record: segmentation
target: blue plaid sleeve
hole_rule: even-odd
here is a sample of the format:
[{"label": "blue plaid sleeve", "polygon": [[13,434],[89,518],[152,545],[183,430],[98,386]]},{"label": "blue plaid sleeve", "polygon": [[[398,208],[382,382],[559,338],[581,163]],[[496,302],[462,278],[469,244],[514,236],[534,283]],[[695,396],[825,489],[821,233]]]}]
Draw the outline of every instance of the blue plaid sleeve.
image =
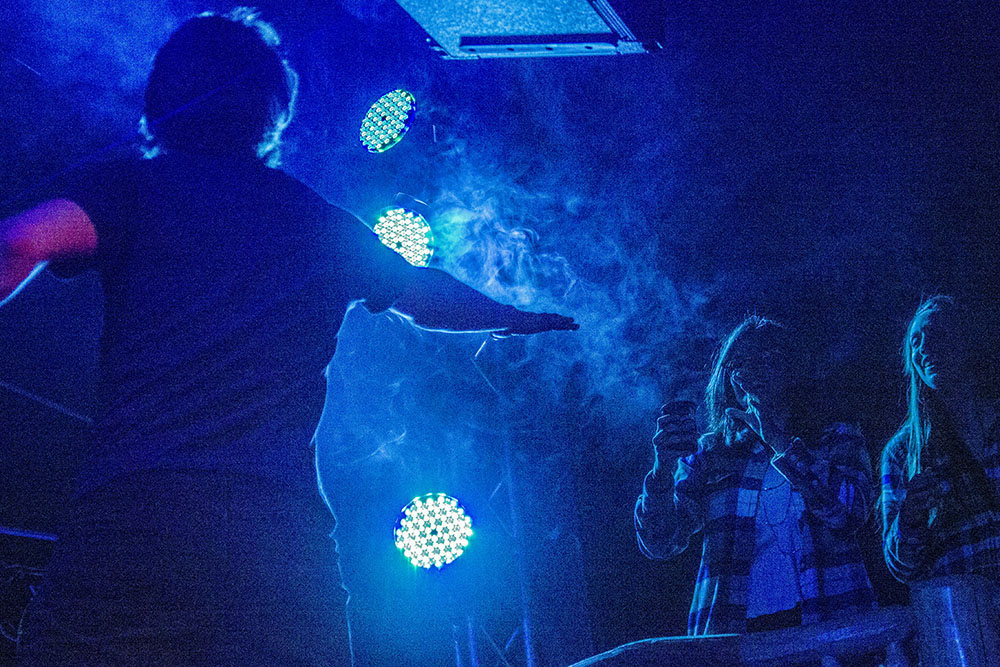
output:
[{"label": "blue plaid sleeve", "polygon": [[871,463],[864,439],[858,428],[847,424],[837,423],[826,429],[820,440],[817,457],[810,451],[800,439],[795,439],[787,450],[772,459],[772,463],[802,495],[808,511],[831,529],[850,533],[859,529],[868,519],[874,485]]},{"label": "blue plaid sleeve", "polygon": [[926,567],[925,558],[930,538],[929,528],[924,527],[901,531],[898,519],[899,513],[906,496],[903,440],[898,435],[884,449],[881,462],[882,486],[880,504],[882,509],[883,531],[883,549],[886,565],[892,575],[898,580],[904,583],[917,577]]},{"label": "blue plaid sleeve", "polygon": [[664,559],[678,555],[686,549],[691,537],[702,529],[704,521],[703,517],[701,471],[703,466],[701,452],[677,459],[677,466],[672,479],[661,470],[652,470],[645,476],[642,493],[637,500],[634,512],[634,521],[640,550],[649,558]]}]

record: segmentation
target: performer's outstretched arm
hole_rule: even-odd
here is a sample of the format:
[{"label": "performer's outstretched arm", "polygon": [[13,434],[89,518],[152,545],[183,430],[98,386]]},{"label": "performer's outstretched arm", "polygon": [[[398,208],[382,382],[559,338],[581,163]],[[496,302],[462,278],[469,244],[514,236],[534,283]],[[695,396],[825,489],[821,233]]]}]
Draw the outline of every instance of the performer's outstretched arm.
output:
[{"label": "performer's outstretched arm", "polygon": [[419,327],[434,330],[459,331],[496,331],[503,335],[536,333],[555,330],[574,330],[578,328],[572,318],[550,313],[535,313],[522,311],[512,306],[501,304],[459,281],[446,272],[431,268],[413,269],[408,277],[407,286],[392,306],[393,310],[406,317]]},{"label": "performer's outstretched arm", "polygon": [[87,214],[74,202],[62,198],[45,202],[29,210],[0,222],[0,305],[4,304],[20,290],[49,260],[89,257],[97,251],[97,236],[95,228]]},{"label": "performer's outstretched arm", "polygon": [[[502,334],[530,334],[553,330],[573,330],[578,328],[571,318],[547,313],[531,313],[498,303],[445,273],[435,269],[412,269],[406,275],[405,286],[392,308],[422,328],[453,331],[496,331]],[[74,202],[64,199],[49,200],[25,212],[0,222],[0,306],[17,293],[48,261],[90,257],[96,252],[98,239],[94,225],[85,211]]]},{"label": "performer's outstretched arm", "polygon": [[368,310],[377,313],[389,309],[404,317],[416,326],[430,330],[459,332],[492,331],[502,335],[531,334],[556,330],[574,330],[578,328],[572,318],[549,313],[532,313],[499,303],[441,270],[430,268],[417,268],[409,263],[399,254],[382,243],[376,234],[358,219],[341,211],[351,217],[340,220],[342,234],[354,250],[352,272],[358,280],[353,294],[363,302]]}]

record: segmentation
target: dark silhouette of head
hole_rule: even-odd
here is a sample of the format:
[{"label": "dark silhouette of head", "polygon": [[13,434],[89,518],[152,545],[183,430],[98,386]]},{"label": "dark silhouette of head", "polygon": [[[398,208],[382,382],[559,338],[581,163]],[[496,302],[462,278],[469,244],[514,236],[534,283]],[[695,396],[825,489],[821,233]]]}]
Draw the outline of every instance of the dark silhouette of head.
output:
[{"label": "dark silhouette of head", "polygon": [[279,39],[273,28],[250,9],[239,8],[225,15],[207,13],[191,18],[181,25],[158,51],[145,93],[145,104],[141,127],[149,143],[147,153],[173,150],[199,154],[234,156],[257,156],[273,166],[278,162],[281,133],[291,120],[297,88],[297,76],[278,51]]}]

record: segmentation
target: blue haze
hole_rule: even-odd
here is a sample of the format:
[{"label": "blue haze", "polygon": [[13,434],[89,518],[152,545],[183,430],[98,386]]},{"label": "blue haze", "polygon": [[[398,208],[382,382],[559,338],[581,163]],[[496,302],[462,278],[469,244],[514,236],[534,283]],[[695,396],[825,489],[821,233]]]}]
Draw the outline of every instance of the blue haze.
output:
[{"label": "blue haze", "polygon": [[[542,664],[556,664],[642,636],[682,632],[693,573],[689,559],[665,567],[640,560],[631,530],[630,507],[652,455],[648,443],[658,405],[672,396],[699,397],[715,343],[749,311],[772,315],[800,328],[813,362],[805,369],[816,420],[836,417],[862,423],[874,453],[902,416],[897,356],[904,323],[923,293],[945,290],[995,297],[998,124],[996,17],[987,12],[925,8],[899,13],[846,7],[741,10],[677,9],[661,56],[646,58],[469,62],[441,62],[427,50],[422,33],[393,2],[283,3],[256,3],[280,32],[301,80],[299,109],[286,138],[285,169],[371,224],[398,191],[428,202],[437,245],[436,264],[498,300],[532,310],[566,312],[581,322],[580,332],[514,340],[421,332],[390,316],[351,312],[330,370],[330,397],[319,435],[320,473],[340,515],[346,579],[354,588],[360,663],[384,664],[395,651],[412,650],[414,664],[435,664],[449,649],[454,609],[474,616],[500,645],[507,641],[525,610],[517,586],[519,556],[527,563],[527,596]],[[16,0],[2,9],[0,80],[6,93],[0,111],[1,201],[74,162],[133,140],[145,76],[157,47],[185,15],[228,5],[179,1],[149,3]],[[0,316],[0,343],[13,352],[0,362],[0,377],[84,412],[92,407],[98,318],[92,280],[66,284],[45,276]],[[390,543],[394,514],[413,496],[440,489],[463,498],[479,527],[466,565],[430,580],[408,570]],[[396,86],[413,91],[421,108],[411,134],[385,155],[368,155],[357,140],[357,126],[368,104]],[[523,551],[518,552],[504,473],[511,468],[522,491]],[[451,620],[435,625],[424,618],[422,604]],[[884,600],[899,593],[874,573]]]}]

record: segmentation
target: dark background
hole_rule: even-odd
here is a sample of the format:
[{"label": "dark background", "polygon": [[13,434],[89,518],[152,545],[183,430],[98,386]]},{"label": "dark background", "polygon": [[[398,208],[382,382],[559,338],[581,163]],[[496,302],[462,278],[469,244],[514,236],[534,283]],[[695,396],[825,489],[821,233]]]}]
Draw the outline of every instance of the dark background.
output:
[{"label": "dark background", "polygon": [[[657,56],[462,62],[440,61],[427,47],[424,33],[394,2],[256,2],[277,29],[301,81],[297,116],[286,134],[283,168],[370,223],[399,191],[429,202],[438,265],[505,303],[575,315],[580,332],[483,343],[486,336],[427,333],[392,318],[352,311],[342,331],[318,447],[323,484],[338,514],[359,665],[451,663],[471,624],[481,664],[525,664],[525,627],[538,665],[563,664],[637,638],[684,633],[698,549],[667,563],[646,561],[635,546],[631,509],[652,455],[649,441],[658,407],[668,397],[699,397],[715,345],[749,312],[770,315],[796,328],[810,360],[803,369],[808,422],[850,421],[863,428],[874,460],[904,415],[899,349],[906,323],[923,296],[951,292],[985,310],[995,299],[998,150],[998,14],[988,3],[944,7],[836,2],[738,10],[704,3],[670,3],[663,52]],[[12,0],[0,9],[0,202],[8,202],[78,161],[133,149],[144,81],[157,47],[187,15],[230,4],[181,0],[144,4],[79,0]],[[79,418],[93,411],[100,305],[93,275],[64,283],[46,273],[0,312],[0,524],[55,532],[85,426]],[[434,490],[462,498],[476,524],[469,552],[441,573],[416,572],[394,549],[391,524],[407,500]],[[385,155],[368,155],[356,140],[359,121],[374,99],[398,86],[414,92],[420,108],[411,134]],[[906,600],[881,563],[877,520],[864,533],[872,580],[885,604]],[[44,560],[44,551],[12,538],[5,541],[3,562]],[[63,406],[58,410],[25,397],[23,391]]]}]

